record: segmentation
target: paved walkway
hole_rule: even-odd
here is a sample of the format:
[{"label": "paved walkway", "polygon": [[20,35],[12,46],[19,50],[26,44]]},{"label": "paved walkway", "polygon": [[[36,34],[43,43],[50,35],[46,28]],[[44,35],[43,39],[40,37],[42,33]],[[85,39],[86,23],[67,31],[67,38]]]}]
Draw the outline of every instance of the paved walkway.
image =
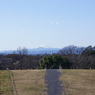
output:
[{"label": "paved walkway", "polygon": [[45,82],[47,90],[47,95],[64,95],[62,94],[63,90],[62,83],[59,79],[60,75],[61,77],[61,72],[60,72],[56,69],[47,69],[46,71],[45,78]]}]

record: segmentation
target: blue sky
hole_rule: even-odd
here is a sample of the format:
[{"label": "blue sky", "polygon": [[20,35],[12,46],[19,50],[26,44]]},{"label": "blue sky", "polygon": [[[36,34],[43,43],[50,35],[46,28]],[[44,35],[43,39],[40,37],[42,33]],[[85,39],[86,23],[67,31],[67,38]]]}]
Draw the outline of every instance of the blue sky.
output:
[{"label": "blue sky", "polygon": [[4,50],[17,49],[18,47],[22,47],[33,48],[41,46],[47,46],[51,47],[62,48],[65,46],[71,45],[82,46],[86,46],[90,45],[94,46],[95,44],[95,0],[0,0],[0,50]]}]

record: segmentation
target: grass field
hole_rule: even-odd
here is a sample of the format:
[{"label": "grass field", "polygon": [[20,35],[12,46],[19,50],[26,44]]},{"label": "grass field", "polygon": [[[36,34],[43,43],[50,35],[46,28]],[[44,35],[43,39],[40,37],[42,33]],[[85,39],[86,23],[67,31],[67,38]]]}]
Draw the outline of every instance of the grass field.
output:
[{"label": "grass field", "polygon": [[11,87],[10,86],[10,80],[8,71],[0,71],[0,95],[12,95]]},{"label": "grass field", "polygon": [[42,70],[17,70],[19,71],[15,70],[13,71],[12,71],[14,76],[14,80],[16,85],[16,90],[17,88],[18,95],[42,95],[44,86],[45,85],[44,82],[45,84],[44,80],[45,72]]},{"label": "grass field", "polygon": [[[61,70],[62,74],[60,78],[60,79],[62,82],[65,89],[66,95],[95,95],[95,70]],[[15,85],[16,83],[15,87],[18,93],[18,95],[44,95],[43,92],[43,90],[45,86],[45,82],[44,78],[45,74],[45,70],[15,70],[11,71],[13,72],[14,79]],[[8,72],[6,71],[0,71],[0,81],[2,77],[3,82],[2,80],[0,86],[1,87],[0,90],[0,95],[12,95],[11,92],[10,86],[8,85],[10,85]],[[16,95],[15,92],[14,94]],[[46,93],[45,95],[47,95]]]},{"label": "grass field", "polygon": [[63,81],[66,94],[67,95],[95,95],[95,70],[62,70],[62,75],[60,79]]}]

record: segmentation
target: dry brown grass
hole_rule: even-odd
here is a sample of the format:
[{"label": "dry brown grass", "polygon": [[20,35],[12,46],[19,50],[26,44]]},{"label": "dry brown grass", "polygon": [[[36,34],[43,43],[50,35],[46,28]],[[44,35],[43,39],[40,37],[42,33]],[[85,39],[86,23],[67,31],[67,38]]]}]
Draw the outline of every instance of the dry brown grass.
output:
[{"label": "dry brown grass", "polygon": [[15,70],[13,71],[12,71],[14,76],[14,80],[16,85],[16,88],[19,95],[42,95],[44,86],[45,85],[44,82],[45,84],[44,79],[45,71],[41,70]]},{"label": "dry brown grass", "polygon": [[95,95],[95,70],[62,70],[61,73],[62,71],[61,81],[62,79],[63,83],[66,93],[66,95]]},{"label": "dry brown grass", "polygon": [[[95,70],[61,70],[62,74],[60,78],[63,83],[64,89],[65,87],[66,95],[95,95]],[[45,70],[16,70],[12,71],[14,75],[14,78],[16,85],[17,90],[19,95],[43,95],[43,90],[45,86],[45,79],[44,81],[45,74]]]}]

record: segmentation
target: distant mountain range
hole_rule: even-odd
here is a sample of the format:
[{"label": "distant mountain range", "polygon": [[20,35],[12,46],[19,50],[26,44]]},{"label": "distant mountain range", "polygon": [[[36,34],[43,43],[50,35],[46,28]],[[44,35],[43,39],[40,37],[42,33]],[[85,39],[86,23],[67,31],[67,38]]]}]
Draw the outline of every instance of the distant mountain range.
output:
[{"label": "distant mountain range", "polygon": [[[52,54],[56,53],[61,49],[59,48],[48,48],[38,47],[40,48],[26,49],[28,50],[28,54],[31,55],[44,54]],[[16,54],[18,52],[16,50],[7,50],[5,51],[0,51],[0,54],[13,54],[14,51],[15,51]]]}]

